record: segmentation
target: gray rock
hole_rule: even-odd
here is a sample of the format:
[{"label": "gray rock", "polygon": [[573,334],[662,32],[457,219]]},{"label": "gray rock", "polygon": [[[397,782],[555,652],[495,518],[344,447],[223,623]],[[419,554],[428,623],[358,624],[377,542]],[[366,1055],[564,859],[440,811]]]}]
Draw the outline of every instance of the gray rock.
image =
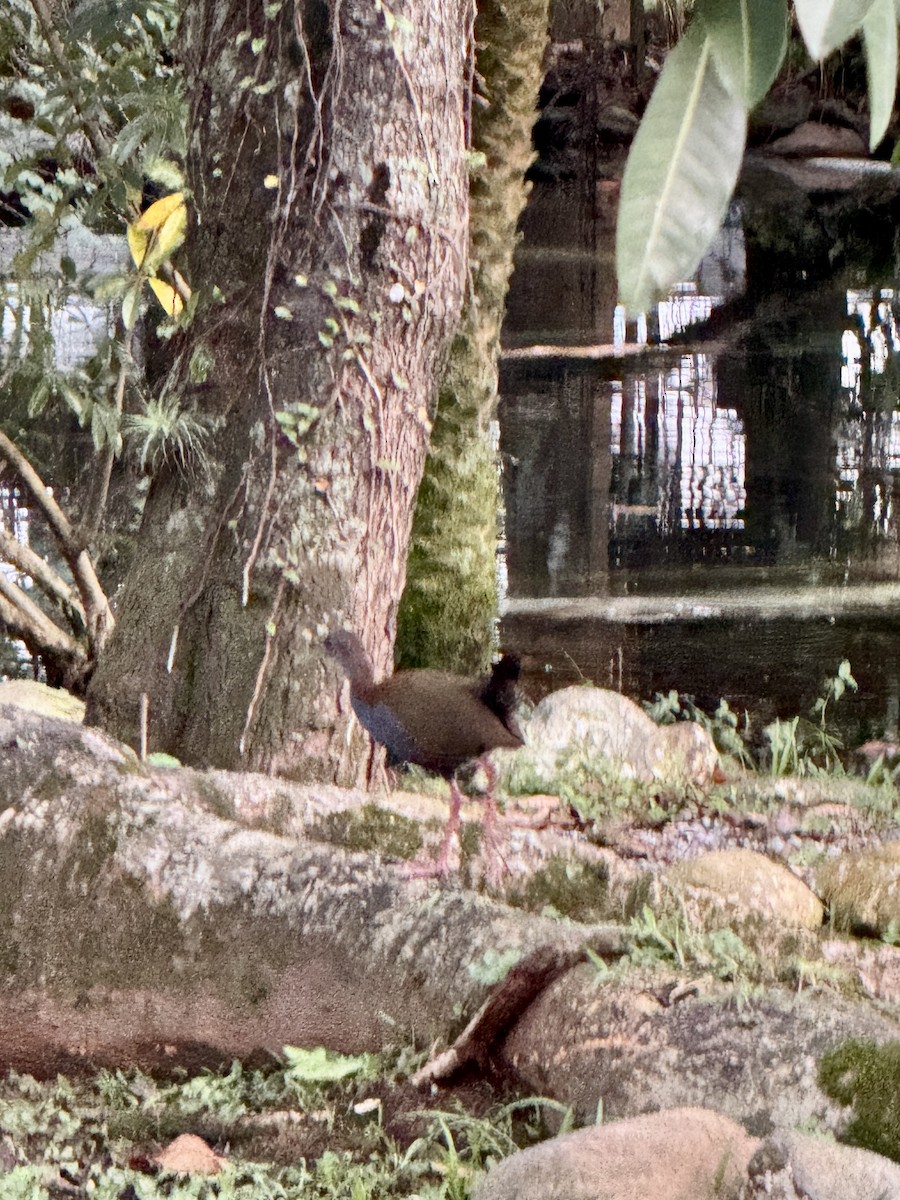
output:
[{"label": "gray rock", "polygon": [[900,1007],[900,947],[878,943],[863,943],[850,939],[832,939],[821,943],[822,957],[825,963],[846,969],[868,996]]},{"label": "gray rock", "polygon": [[900,1039],[898,1010],[817,986],[757,988],[736,1003],[734,986],[673,969],[668,975],[659,968],[641,978],[637,971],[622,979],[598,977],[593,967],[578,967],[549,986],[523,1014],[500,1048],[500,1067],[514,1073],[521,1091],[552,1096],[573,1105],[578,1122],[590,1122],[600,1101],[609,1118],[627,1118],[655,1108],[703,1107],[716,1109],[762,1137],[809,1123],[839,1135],[847,1121],[847,1109],[824,1094],[818,1083],[818,1063],[823,1054],[852,1037],[881,1043]]},{"label": "gray rock", "polygon": [[474,1200],[651,1200],[696,1200],[709,1195],[721,1200],[738,1200],[749,1162],[759,1144],[739,1125],[717,1113],[705,1109],[685,1108],[658,1112],[579,1131],[556,1138],[516,1154],[496,1165],[476,1188]]},{"label": "gray rock", "polygon": [[862,1149],[838,1144],[824,1138],[798,1133],[786,1133],[767,1141],[754,1155],[748,1167],[749,1180],[741,1200],[898,1200],[900,1196],[900,1166],[879,1155]]},{"label": "gray rock", "polygon": [[590,687],[568,687],[552,693],[539,703],[526,729],[527,748],[517,752],[520,765],[525,759],[538,777],[550,782],[560,761],[568,751],[580,749],[607,761],[621,776],[649,784],[657,781],[707,783],[711,780],[718,762],[717,752],[707,732],[693,722],[659,726],[632,700],[616,692]]},{"label": "gray rock", "polygon": [[818,874],[817,880],[820,890],[830,907],[832,924],[838,931],[861,930],[883,936],[891,925],[896,929],[900,924],[900,841],[891,841],[878,848],[856,855],[845,854],[827,863]]},{"label": "gray rock", "polygon": [[827,157],[866,156],[867,150],[864,140],[853,130],[840,126],[825,124],[819,121],[809,121],[802,124],[786,135],[770,143],[765,149],[766,154],[793,157]]},{"label": "gray rock", "polygon": [[823,905],[813,892],[784,865],[753,851],[745,849],[731,849],[711,852],[675,865],[664,872],[664,879],[671,884],[705,890],[752,913],[783,924],[812,929],[821,928],[823,918]]}]

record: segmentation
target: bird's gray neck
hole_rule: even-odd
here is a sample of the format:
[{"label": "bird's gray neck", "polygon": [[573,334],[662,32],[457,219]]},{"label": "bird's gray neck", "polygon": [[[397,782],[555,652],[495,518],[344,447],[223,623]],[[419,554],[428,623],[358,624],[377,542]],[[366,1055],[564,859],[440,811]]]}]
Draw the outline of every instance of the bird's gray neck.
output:
[{"label": "bird's gray neck", "polygon": [[326,641],[326,650],[336,660],[350,680],[352,691],[363,696],[374,687],[374,674],[371,662],[359,638],[354,634],[344,630],[340,630],[331,635]]}]

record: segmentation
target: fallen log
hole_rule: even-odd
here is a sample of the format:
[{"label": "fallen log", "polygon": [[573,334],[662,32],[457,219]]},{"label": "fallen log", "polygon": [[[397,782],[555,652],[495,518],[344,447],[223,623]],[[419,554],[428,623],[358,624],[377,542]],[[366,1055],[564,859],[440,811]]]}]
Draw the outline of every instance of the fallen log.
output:
[{"label": "fallen log", "polygon": [[[562,923],[516,910],[450,883],[407,880],[373,854],[351,853],[305,838],[301,832],[344,790],[309,788],[263,777],[147,768],[128,749],[95,730],[3,705],[0,709],[0,1004],[0,1064],[47,1074],[62,1065],[221,1061],[287,1045],[323,1045],[349,1054],[414,1041],[425,1045],[448,1038],[483,1004],[494,982],[478,964],[512,963],[547,946],[577,962],[587,946],[599,954],[617,954],[626,942],[621,928]],[[240,823],[274,811],[295,834],[290,837]],[[509,1022],[531,999],[522,992]]]}]

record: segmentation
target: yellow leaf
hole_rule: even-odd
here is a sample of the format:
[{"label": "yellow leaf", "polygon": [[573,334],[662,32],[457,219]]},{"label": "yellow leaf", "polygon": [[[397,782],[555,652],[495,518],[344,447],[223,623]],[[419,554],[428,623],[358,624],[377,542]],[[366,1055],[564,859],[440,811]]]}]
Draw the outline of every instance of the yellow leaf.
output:
[{"label": "yellow leaf", "polygon": [[184,308],[184,303],[180,295],[170,284],[156,277],[151,277],[147,281],[169,317],[178,316]]},{"label": "yellow leaf", "polygon": [[183,204],[174,210],[158,229],[157,238],[157,250],[163,259],[167,258],[180,246],[184,239],[187,221],[187,210]]},{"label": "yellow leaf", "polygon": [[139,229],[134,225],[129,225],[126,232],[129,248],[135,265],[140,268],[143,264],[150,238],[150,233]]},{"label": "yellow leaf", "polygon": [[160,228],[177,208],[184,205],[184,196],[182,192],[176,192],[163,197],[149,206],[141,215],[135,223],[138,229],[154,230]]},{"label": "yellow leaf", "polygon": [[164,197],[150,206],[127,230],[128,243],[135,265],[149,275],[153,274],[184,240],[187,220],[187,213],[183,193],[177,192]]}]

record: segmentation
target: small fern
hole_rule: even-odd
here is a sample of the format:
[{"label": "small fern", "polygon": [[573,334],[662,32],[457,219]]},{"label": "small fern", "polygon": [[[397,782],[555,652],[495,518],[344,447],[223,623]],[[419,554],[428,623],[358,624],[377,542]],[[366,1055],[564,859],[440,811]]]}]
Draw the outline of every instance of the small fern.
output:
[{"label": "small fern", "polygon": [[215,425],[214,419],[206,415],[189,412],[182,408],[176,396],[163,396],[145,402],[143,412],[124,415],[122,424],[127,448],[142,469],[154,473],[164,464],[173,464],[177,470],[190,475],[209,473],[210,465],[206,447],[207,440]]}]

